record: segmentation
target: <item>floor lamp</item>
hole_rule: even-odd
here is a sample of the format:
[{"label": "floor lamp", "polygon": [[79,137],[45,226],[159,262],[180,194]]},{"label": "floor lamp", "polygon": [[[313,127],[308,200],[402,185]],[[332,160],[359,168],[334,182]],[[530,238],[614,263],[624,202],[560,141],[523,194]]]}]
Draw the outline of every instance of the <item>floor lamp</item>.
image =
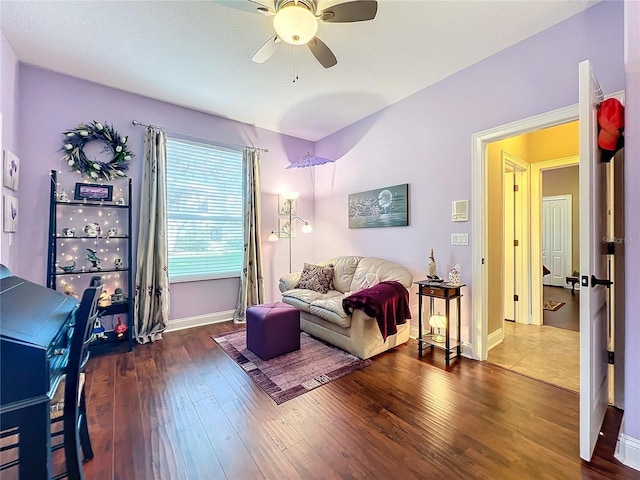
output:
[{"label": "floor lamp", "polygon": [[291,242],[292,236],[292,225],[294,220],[299,220],[304,223],[302,230],[303,233],[310,233],[312,230],[310,223],[298,216],[294,216],[292,212],[292,203],[298,198],[299,194],[298,192],[287,192],[283,194],[286,202],[286,208],[289,218],[288,228],[280,231],[280,227],[277,232],[272,231],[268,238],[268,241],[273,242],[277,241],[281,238],[288,238],[289,248],[289,273],[292,273],[292,246]]}]

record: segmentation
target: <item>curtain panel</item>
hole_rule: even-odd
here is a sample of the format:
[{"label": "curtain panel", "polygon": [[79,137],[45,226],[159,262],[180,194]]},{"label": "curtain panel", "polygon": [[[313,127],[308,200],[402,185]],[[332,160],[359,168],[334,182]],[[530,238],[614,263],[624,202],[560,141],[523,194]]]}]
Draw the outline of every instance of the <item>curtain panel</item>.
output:
[{"label": "curtain panel", "polygon": [[166,156],[166,133],[148,126],[145,136],[145,150],[141,193],[137,255],[137,261],[134,321],[136,340],[142,344],[162,339],[162,333],[168,325],[169,311],[168,243],[167,236]]},{"label": "curtain panel", "polygon": [[261,198],[259,152],[253,149],[245,149],[243,153],[244,237],[244,249],[243,266],[241,276],[241,281],[236,309],[233,316],[234,323],[242,323],[246,321],[246,309],[250,306],[264,303],[264,286],[260,229],[261,223]]}]

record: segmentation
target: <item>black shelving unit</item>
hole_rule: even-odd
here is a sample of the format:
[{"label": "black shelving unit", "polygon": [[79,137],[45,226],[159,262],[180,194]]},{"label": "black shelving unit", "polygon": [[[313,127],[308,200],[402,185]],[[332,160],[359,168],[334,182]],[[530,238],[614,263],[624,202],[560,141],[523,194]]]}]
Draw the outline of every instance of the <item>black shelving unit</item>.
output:
[{"label": "black shelving unit", "polygon": [[[131,179],[127,181],[125,205],[114,201],[105,202],[68,200],[63,201],[59,199],[57,171],[53,170],[49,173],[51,178],[50,187],[49,234],[47,276],[47,287],[57,291],[67,279],[75,279],[79,295],[88,286],[92,277],[109,275],[113,273],[124,274],[126,286],[121,287],[127,296],[122,302],[112,303],[99,309],[102,317],[127,314],[127,329],[124,339],[118,338],[114,331],[105,331],[107,339],[96,339],[89,348],[96,353],[125,345],[130,352],[133,348],[133,316],[134,312],[132,266],[132,217],[130,205],[132,189]],[[61,268],[60,247],[66,242],[72,245],[72,251],[76,251],[89,241],[98,249],[112,244],[119,245],[121,241],[126,248],[126,256],[121,267],[94,268],[90,266],[76,264],[70,272]],[[120,212],[125,211],[127,230],[124,234],[107,235],[101,234],[97,236],[81,234],[70,236],[62,234],[62,229],[58,225],[58,218],[60,213],[68,215],[72,212],[79,217],[76,222],[83,221],[96,222],[100,221],[99,215],[105,211]]]}]

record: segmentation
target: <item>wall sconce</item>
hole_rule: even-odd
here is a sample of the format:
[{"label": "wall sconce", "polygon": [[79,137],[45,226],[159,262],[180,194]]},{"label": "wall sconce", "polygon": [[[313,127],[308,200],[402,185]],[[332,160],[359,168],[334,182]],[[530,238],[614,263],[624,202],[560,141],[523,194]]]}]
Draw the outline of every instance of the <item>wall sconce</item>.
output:
[{"label": "wall sconce", "polygon": [[272,231],[268,238],[268,242],[274,242],[279,240],[279,238],[288,238],[289,242],[289,274],[292,270],[291,265],[292,264],[291,245],[293,222],[295,220],[299,220],[304,223],[302,230],[303,233],[310,233],[312,230],[310,223],[298,216],[293,215],[293,207],[295,200],[299,197],[299,192],[287,192],[282,195],[285,200],[285,210],[289,217],[288,228],[279,228],[277,232]]},{"label": "wall sconce", "polygon": [[429,320],[429,325],[433,328],[438,329],[438,332],[432,337],[433,341],[440,343],[444,343],[446,339],[443,335],[442,336],[439,330],[446,329],[447,318],[439,313],[431,316]]}]

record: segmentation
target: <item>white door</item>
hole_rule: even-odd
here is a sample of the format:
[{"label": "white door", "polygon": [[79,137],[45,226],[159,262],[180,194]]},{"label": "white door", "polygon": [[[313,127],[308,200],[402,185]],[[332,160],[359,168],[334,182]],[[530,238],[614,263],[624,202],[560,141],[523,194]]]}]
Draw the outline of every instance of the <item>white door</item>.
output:
[{"label": "white door", "polygon": [[594,282],[593,279],[607,279],[606,256],[603,250],[602,239],[606,238],[607,208],[605,191],[606,187],[605,164],[600,162],[597,146],[597,126],[596,107],[603,99],[599,85],[593,73],[590,61],[586,60],[579,64],[580,178],[580,277],[581,284],[580,299],[580,457],[590,462],[607,406],[607,386],[608,382],[607,347],[608,295],[607,288]]},{"label": "white door", "polygon": [[571,195],[542,197],[542,218],[543,222],[542,233],[542,247],[543,265],[549,269],[550,273],[543,276],[543,285],[566,286],[566,276],[571,275],[571,259],[572,255],[571,246],[571,231],[572,217],[571,206],[572,200]]}]

